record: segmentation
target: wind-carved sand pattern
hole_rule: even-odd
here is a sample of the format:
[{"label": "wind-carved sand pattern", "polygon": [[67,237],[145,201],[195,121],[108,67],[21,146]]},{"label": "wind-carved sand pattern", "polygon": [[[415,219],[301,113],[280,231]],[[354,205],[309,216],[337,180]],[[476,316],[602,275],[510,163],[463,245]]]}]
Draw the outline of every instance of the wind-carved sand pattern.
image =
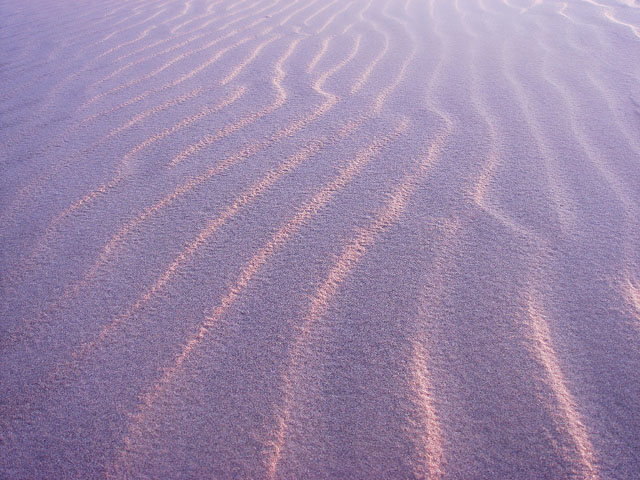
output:
[{"label": "wind-carved sand pattern", "polygon": [[[558,362],[549,330],[548,322],[545,318],[545,313],[532,295],[528,293],[528,312],[533,352],[545,370],[547,382],[554,395],[557,404],[559,428],[566,431],[572,440],[577,454],[576,465],[574,475],[580,478],[591,479],[599,479],[598,469],[594,451],[587,431],[578,413],[575,400],[568,388],[561,368]],[[574,457],[570,453],[566,453],[567,458]]]},{"label": "wind-carved sand pattern", "polygon": [[[65,141],[68,135],[77,131],[87,125],[102,117],[113,114],[119,110],[136,104],[157,92],[176,87],[209,67],[216,62],[228,51],[248,41],[248,36],[237,42],[218,51],[207,61],[196,68],[165,84],[158,88],[148,90],[115,106],[84,118],[62,133],[56,142]],[[223,39],[231,38],[241,32],[246,31],[264,22],[266,18],[259,18],[243,28],[236,28],[222,37],[209,43],[207,47],[214,45]],[[22,189],[17,199],[33,194],[32,190],[41,185],[42,179],[38,178],[35,182],[28,185]],[[267,17],[290,11],[300,0],[298,0],[282,7]],[[216,32],[224,31],[240,20],[244,20],[250,15],[245,15],[233,21],[224,23]],[[190,51],[173,59],[168,64],[172,64],[187,57],[194,52]],[[192,41],[203,37],[205,33],[175,46],[183,47]],[[54,173],[70,164],[66,161],[55,166]],[[253,11],[253,16],[257,15],[272,6],[268,4],[268,7]],[[175,49],[172,47],[160,53],[166,53]],[[306,6],[294,10],[293,15]],[[144,58],[142,61],[152,59],[154,56]],[[262,33],[266,33],[271,29],[267,29]],[[68,160],[75,160],[73,156]],[[116,91],[122,90],[119,86]],[[51,143],[44,148],[50,147]],[[276,2],[277,6],[281,2]],[[202,50],[207,49],[203,46]]]},{"label": "wind-carved sand pattern", "polygon": [[0,71],[0,183],[0,478],[39,478],[314,478],[458,479],[475,478],[640,479],[640,166],[639,113],[640,4],[633,0],[343,0],[62,0],[57,2],[5,0],[1,2],[0,36],[5,53]]},{"label": "wind-carved sand pattern", "polygon": [[[155,212],[215,175],[219,174],[234,164],[251,156],[275,142],[290,135],[325,113],[330,108],[334,106],[338,99],[335,95],[322,90],[322,86],[327,79],[353,59],[359,47],[360,37],[355,40],[353,52],[331,69],[320,75],[313,83],[313,89],[327,99],[321,106],[302,119],[278,131],[267,140],[259,144],[251,144],[239,153],[219,164],[182,186],[159,202],[146,209],[133,221],[122,227],[105,247],[99,260],[79,283],[74,283],[52,306],[58,308],[60,301],[67,301],[69,294],[76,294],[95,276],[96,272],[104,263],[125,236]],[[214,220],[205,231],[199,235],[194,243],[172,265],[151,289],[129,310],[124,314],[124,318],[128,318],[136,311],[165,283],[181,262],[191,253],[242,206],[302,160],[302,153],[282,164],[276,173],[270,172],[267,177],[228,209],[223,216]],[[276,73],[273,83],[277,93],[276,101],[267,108],[240,121],[227,126],[215,136],[209,135],[195,145],[180,154],[172,160],[171,167],[178,163],[177,159],[193,154],[194,150],[210,144],[245,126],[260,117],[267,115],[285,103],[287,95],[281,84],[285,76],[283,65],[286,60],[294,51],[298,43],[297,39],[290,44],[286,52],[276,63]],[[108,184],[86,196],[71,206],[57,221],[99,194],[116,185],[123,178],[119,170],[117,176]],[[192,121],[191,116],[163,132],[148,139],[125,155],[124,160],[132,153],[137,152],[159,138],[164,137]],[[97,338],[102,339],[110,328],[106,328]],[[111,328],[123,318],[119,317],[114,323],[110,324]],[[237,75],[237,67],[231,75]],[[235,94],[231,100],[235,100],[239,94]],[[51,309],[46,309],[45,314],[50,313]],[[227,101],[220,106],[226,106]]]},{"label": "wind-carved sand pattern", "polygon": [[[225,208],[221,215],[211,220],[205,229],[198,233],[197,237],[178,255],[167,269],[157,280],[149,290],[137,300],[134,306],[108,324],[100,333],[96,340],[83,345],[73,356],[76,360],[101,341],[123,321],[128,319],[156,294],[170,279],[176,272],[196,251],[203,244],[220,228],[232,218],[238,211],[271,186],[282,176],[291,172],[300,164],[317,153],[330,139],[325,137],[317,139],[270,171],[259,181],[247,190],[239,194],[232,204]],[[320,76],[314,84],[314,89],[328,98],[328,102],[307,117],[311,119],[321,113],[329,106],[335,104],[337,97],[322,90],[322,85],[330,76],[341,68],[356,55],[359,42],[359,38],[355,41],[354,50],[348,57],[333,68]],[[337,138],[351,133],[356,126],[356,122],[351,122],[338,134]],[[293,43],[282,60],[290,56],[297,44]],[[293,127],[289,127],[284,131],[289,132]],[[280,62],[277,69],[281,69]],[[282,95],[286,98],[286,94]]]}]

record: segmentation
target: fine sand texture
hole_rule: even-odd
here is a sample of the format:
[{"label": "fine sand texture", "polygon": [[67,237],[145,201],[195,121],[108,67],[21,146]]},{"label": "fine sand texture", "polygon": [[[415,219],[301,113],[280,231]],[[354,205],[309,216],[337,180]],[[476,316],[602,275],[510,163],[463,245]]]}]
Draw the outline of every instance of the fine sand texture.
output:
[{"label": "fine sand texture", "polygon": [[0,0],[0,479],[461,479],[640,479],[640,0]]}]

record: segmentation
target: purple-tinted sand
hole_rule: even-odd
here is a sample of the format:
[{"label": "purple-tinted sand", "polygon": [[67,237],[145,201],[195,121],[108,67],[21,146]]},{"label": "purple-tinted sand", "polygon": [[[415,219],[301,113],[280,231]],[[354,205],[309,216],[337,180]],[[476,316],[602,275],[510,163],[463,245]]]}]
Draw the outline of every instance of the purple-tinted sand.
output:
[{"label": "purple-tinted sand", "polygon": [[640,0],[0,0],[0,479],[553,479],[640,480]]}]

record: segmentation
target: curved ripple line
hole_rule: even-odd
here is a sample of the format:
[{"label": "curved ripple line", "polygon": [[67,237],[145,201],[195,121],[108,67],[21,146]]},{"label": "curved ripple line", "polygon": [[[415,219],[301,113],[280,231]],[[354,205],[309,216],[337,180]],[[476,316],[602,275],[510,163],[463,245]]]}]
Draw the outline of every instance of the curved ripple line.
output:
[{"label": "curved ripple line", "polygon": [[[473,32],[465,26],[466,31],[472,39],[472,60],[470,64],[471,93],[474,106],[488,127],[490,144],[486,160],[474,185],[470,188],[469,192],[472,199],[480,208],[514,233],[532,239],[536,239],[537,235],[488,200],[490,185],[498,169],[503,165],[503,160],[500,155],[500,151],[502,144],[498,131],[496,118],[489,111],[479,91],[478,80],[480,76],[477,66],[477,44],[479,35]],[[463,12],[461,21],[464,25],[467,13]]]},{"label": "curved ripple line", "polygon": [[[323,137],[308,145],[281,164],[275,169],[270,171],[259,181],[237,197],[232,204],[224,209],[222,214],[210,221],[207,225],[198,235],[178,256],[156,282],[135,304],[135,306],[103,328],[96,340],[84,345],[74,355],[74,359],[81,357],[87,352],[103,341],[122,321],[129,318],[155,295],[164,286],[174,274],[196,251],[205,242],[242,208],[276,182],[279,178],[291,172],[303,162],[320,151],[331,139]],[[320,82],[316,85],[316,89],[329,99],[325,105],[333,106],[338,100],[337,96],[323,90],[323,84],[330,75],[323,75]],[[353,51],[346,59],[338,64],[338,68],[333,69],[328,73],[333,74],[356,55],[360,43],[356,43]],[[358,123],[352,123],[339,134],[332,141],[351,133]],[[310,118],[327,109],[321,107],[308,117]],[[284,56],[285,60],[292,52],[291,48]]]},{"label": "curved ripple line", "polygon": [[[119,464],[126,463],[127,457],[132,450],[136,439],[142,437],[141,427],[145,419],[146,412],[151,408],[155,400],[168,385],[188,355],[204,338],[210,329],[222,316],[228,308],[242,292],[262,266],[279,248],[307,222],[309,218],[333,197],[339,189],[343,188],[358,171],[364,166],[362,156],[341,170],[335,180],[330,182],[296,213],[293,219],[281,228],[274,236],[270,242],[257,253],[242,271],[239,277],[219,305],[200,327],[198,334],[193,337],[183,346],[182,353],[177,359],[173,367],[166,368],[162,378],[151,391],[142,396],[142,404],[137,414],[135,414],[128,434],[124,441],[125,446],[121,452]],[[367,116],[356,122],[351,122],[342,129],[342,136],[354,130],[357,125],[380,110],[380,102],[376,102]],[[386,99],[390,93],[389,87],[380,94],[379,98]],[[395,88],[401,79],[399,75],[392,83],[390,87]],[[115,470],[119,469],[117,464]]]},{"label": "curved ripple line", "polygon": [[423,431],[418,435],[421,439],[424,449],[418,453],[419,463],[414,462],[414,473],[416,478],[422,478],[432,480],[440,479],[444,475],[443,466],[445,458],[443,432],[434,402],[434,389],[431,383],[428,366],[430,362],[427,350],[419,341],[411,340],[410,374],[412,379],[411,386],[422,416],[420,423]]},{"label": "curved ripple line", "polygon": [[285,397],[283,402],[282,413],[278,418],[272,457],[268,462],[268,478],[275,478],[285,445],[290,422],[296,389],[301,389],[296,373],[300,367],[298,363],[306,344],[308,344],[312,326],[325,314],[338,290],[367,251],[387,229],[398,221],[406,209],[411,198],[423,181],[440,154],[450,130],[450,125],[446,125],[445,132],[438,136],[425,156],[417,160],[414,167],[401,184],[396,186],[383,207],[378,211],[370,224],[363,228],[356,229],[354,236],[343,249],[341,255],[335,262],[326,278],[313,295],[302,325],[298,327],[299,333],[291,352],[285,380]]},{"label": "curved ripple line", "polygon": [[327,28],[331,25],[336,18],[347,10],[355,1],[356,0],[353,0],[346,3],[343,8],[342,8],[336,12],[326,21],[324,25],[317,30],[316,34],[320,34],[321,33]]},{"label": "curved ripple line", "polygon": [[[206,31],[192,36],[181,42],[171,46],[159,52],[148,55],[140,59],[132,61],[119,68],[104,78],[90,85],[95,87],[112,78],[126,69],[139,64],[163,54],[168,53],[191,43],[211,33]],[[159,40],[133,52],[128,53],[115,59],[113,63],[117,63],[121,61],[155,47],[175,40],[175,36],[170,38]],[[213,33],[224,31],[234,23],[230,20],[215,29]],[[183,34],[180,36],[186,36],[204,29],[208,25],[204,25]],[[250,14],[244,16],[236,21],[243,20],[251,16]],[[227,17],[232,19],[238,12]],[[271,5],[264,8],[268,9]],[[279,3],[276,1],[273,5]],[[261,13],[259,11],[254,14]]]},{"label": "curved ripple line", "polygon": [[[206,31],[192,36],[181,42],[171,46],[159,52],[148,55],[140,59],[132,61],[117,69],[106,77],[92,84],[91,87],[96,87],[104,82],[109,80],[125,70],[139,64],[175,50],[183,47],[199,39],[212,34]],[[225,23],[214,30],[215,33],[221,32],[232,26],[233,24],[259,14],[264,11],[278,4],[281,0],[276,1],[256,11],[253,11],[234,20],[229,20]],[[127,54],[116,59],[114,64],[130,56],[137,54],[161,44],[173,41],[174,37],[161,40],[146,46],[138,51]],[[265,21],[265,17],[255,21],[248,26],[236,28],[231,32],[239,33],[247,30]],[[218,18],[215,18],[210,21],[191,31],[182,35],[189,35],[205,29],[211,23]],[[286,9],[291,5],[288,5],[273,13],[273,15],[277,14]],[[243,11],[244,9],[230,15],[228,18],[232,18]],[[220,41],[228,38],[233,35],[228,35],[215,40]],[[189,51],[182,55],[189,55],[195,51]],[[259,0],[256,4],[260,3],[264,0]],[[293,4],[298,3],[296,0]]]},{"label": "curved ripple line", "polygon": [[[282,86],[282,82],[285,76],[283,68],[284,60],[280,60],[276,65],[276,76],[271,80],[278,93],[275,101],[270,105],[256,112],[251,113],[233,124],[227,125],[217,132],[213,134],[208,134],[204,136],[197,142],[191,145],[174,157],[170,162],[170,166],[175,166],[194,154],[236,131],[273,112],[284,104],[287,98],[286,92]],[[308,123],[324,113],[327,109],[332,107],[333,103],[325,103],[311,116],[296,122],[286,130],[277,135],[278,139],[284,136],[288,136],[301,128]],[[327,98],[327,94],[318,87],[330,76],[334,74],[337,70],[341,68],[355,56],[355,51],[352,54],[318,79],[314,85],[314,89]],[[295,49],[298,43],[302,39],[296,39],[290,46],[291,52]],[[317,3],[314,1],[310,5],[304,6],[293,12],[288,18],[311,5]],[[356,46],[356,51],[359,47],[359,37]],[[335,102],[336,98],[333,96],[330,102]],[[286,59],[292,54],[288,52],[285,57]]]},{"label": "curved ripple line", "polygon": [[[183,75],[176,80],[170,82],[160,87],[146,91],[132,98],[117,106],[90,116],[81,121],[80,125],[88,123],[98,118],[112,113],[120,109],[136,103],[150,95],[172,88],[193,77],[215,62],[223,55],[232,49],[252,39],[253,35],[248,36],[220,50],[206,62],[200,65],[190,72]],[[240,29],[236,29],[223,38],[227,38],[256,26],[267,19],[263,18],[253,22],[253,23]],[[294,0],[293,4],[287,5],[280,12],[285,10],[299,2],[301,0]],[[273,29],[272,26],[262,33],[267,33]],[[295,12],[307,7],[302,7]]]},{"label": "curved ripple line", "polygon": [[[53,61],[54,59],[59,57],[64,50],[74,49],[77,58],[78,57],[85,53],[88,49],[101,44],[108,39],[105,37],[91,44],[86,45],[86,39],[85,39],[87,32],[94,33],[100,33],[111,30],[109,37],[113,35],[128,29],[128,26],[114,31],[113,28],[134,18],[139,15],[148,14],[147,12],[140,12],[136,11],[141,7],[137,7],[133,9],[131,14],[126,16],[120,20],[113,23],[110,23],[98,32],[95,31],[96,26],[104,22],[98,22],[94,23],[93,28],[85,31],[79,36],[72,38],[52,51],[48,56],[49,61]],[[77,46],[82,44],[84,47],[77,50]],[[144,23],[147,19],[146,19],[138,23]],[[81,40],[76,41],[79,37]],[[161,11],[157,13],[162,13],[162,9]]]},{"label": "curved ripple line", "polygon": [[[265,21],[264,17],[247,26],[234,29],[226,35],[218,38],[196,49],[185,52],[166,63],[152,72],[142,77],[132,80],[101,94],[94,97],[81,106],[85,107],[94,102],[98,99],[127,87],[132,86],[150,78],[158,74],[176,62],[207,49],[216,44],[236,34],[249,29]],[[162,54],[167,53],[190,43],[209,34],[205,32],[188,39],[161,52],[153,54],[133,62],[127,64],[105,78],[93,84],[95,86],[100,84],[126,69]],[[255,16],[274,5],[270,4],[258,11],[254,11],[235,20],[229,21],[216,29],[216,32],[224,31],[233,24],[250,17]],[[195,31],[205,29],[206,24],[194,30]],[[242,10],[233,14],[232,17],[241,12]],[[260,0],[255,3],[259,3],[264,0]],[[283,10],[289,7],[287,6]]]},{"label": "curved ripple line", "polygon": [[[119,230],[105,246],[98,260],[79,282],[74,283],[70,288],[66,288],[61,297],[49,308],[36,318],[40,318],[52,309],[56,309],[68,299],[76,294],[95,277],[101,266],[108,262],[109,258],[115,253],[116,248],[122,244],[123,239],[139,225],[156,212],[169,204],[175,199],[238,162],[251,156],[275,142],[292,134],[323,114],[337,102],[336,96],[322,90],[322,85],[327,78],[344,65],[355,55],[355,51],[333,69],[320,76],[314,84],[314,89],[327,98],[326,103],[305,119],[297,121],[285,128],[278,131],[270,138],[260,144],[250,145],[240,152],[226,159],[221,164],[210,168],[203,174],[190,180],[162,199],[146,209],[134,219],[123,226]],[[392,83],[379,94],[374,105],[373,112],[378,114],[382,105],[391,91],[396,88],[402,77],[406,66],[413,57],[414,50]],[[291,47],[279,61],[283,62],[292,54],[293,50]],[[276,76],[276,89],[282,89],[278,82],[278,76]],[[27,323],[33,324],[37,319]],[[276,65],[276,70],[282,66]],[[297,38],[296,43],[301,40]]]},{"label": "curved ripple line", "polygon": [[[153,89],[142,93],[126,101],[121,104],[85,118],[75,124],[59,135],[57,140],[63,141],[66,136],[95,120],[101,117],[111,114],[120,109],[134,104],[151,95],[159,92],[167,88],[171,88],[185,80],[182,80],[162,86],[158,89]],[[293,2],[286,5],[279,10],[273,13],[273,15],[278,14],[288,9],[302,0],[293,0]],[[246,29],[253,27],[266,20],[266,18],[261,18],[245,28]],[[282,0],[275,0],[275,2],[260,10],[265,10],[284,1]],[[232,24],[245,18],[246,16],[224,25],[221,29],[225,29]],[[50,142],[45,149],[54,145],[54,142]],[[254,15],[258,13],[254,11]],[[168,38],[166,41],[172,40]],[[205,28],[203,26],[199,28]]]},{"label": "curved ripple line", "polygon": [[[116,168],[116,174],[112,179],[86,194],[68,207],[51,221],[44,235],[30,254],[27,260],[21,263],[29,265],[34,263],[36,257],[44,252],[48,244],[55,234],[60,223],[78,209],[85,207],[99,196],[105,195],[111,190],[117,187],[126,177],[129,163],[133,157],[156,142],[168,136],[173,134],[205,116],[216,113],[232,104],[244,95],[246,88],[242,87],[235,90],[221,102],[211,106],[207,106],[198,113],[188,117],[139,143],[128,151],[120,161]],[[88,280],[86,275],[81,284],[74,284],[71,289],[65,288],[63,295],[32,321],[27,321],[21,330],[10,336],[4,346],[14,343],[31,325],[57,308],[72,295],[77,293]]]},{"label": "curved ripple line", "polygon": [[85,47],[81,50],[80,54],[84,53],[90,49],[99,45],[107,41],[114,36],[148,22],[167,11],[167,8],[163,8],[154,14],[149,17],[144,19],[137,23],[135,23],[124,28],[110,33],[106,37],[99,41],[95,43],[89,45]]},{"label": "curved ripple line", "polygon": [[[576,477],[595,480],[599,478],[599,468],[595,451],[590,439],[589,433],[583,422],[575,400],[569,388],[552,341],[547,315],[542,306],[542,294],[529,287],[523,293],[525,304],[526,320],[529,330],[527,337],[532,354],[544,371],[544,378],[540,380],[550,388],[556,408],[551,405],[547,406],[558,430],[568,437],[573,445],[578,458],[574,458],[563,448],[560,455],[568,461],[573,469]],[[543,258],[548,247],[543,241],[536,254],[533,258],[531,276],[538,277],[541,266],[540,258]],[[554,82],[549,78],[545,68],[544,79],[553,86]],[[566,92],[560,92],[566,102]],[[535,128],[535,125],[528,120],[529,125]],[[518,88],[511,77],[514,88]],[[542,280],[538,279],[538,284],[542,286]]]},{"label": "curved ripple line", "polygon": [[603,11],[603,16],[612,23],[616,24],[621,25],[630,30],[636,37],[640,38],[640,26],[631,24],[623,21],[619,19],[615,16],[615,12],[614,7],[600,3],[594,0],[584,0],[587,2],[595,6],[600,7]]},{"label": "curved ripple line", "polygon": [[[133,417],[127,437],[124,441],[125,447],[122,451],[122,457],[120,461],[126,463],[127,454],[134,448],[135,441],[143,436],[141,429],[148,411],[152,408],[157,398],[168,386],[180,369],[185,360],[201,342],[229,307],[246,288],[252,279],[271,256],[285,244],[290,237],[297,233],[316,212],[331,200],[369,161],[388,142],[399,135],[402,128],[398,128],[395,135],[388,135],[384,141],[379,141],[356,156],[354,160],[341,170],[337,177],[324,186],[312,199],[300,208],[292,219],[284,225],[264,247],[256,254],[244,268],[236,281],[214,310],[204,321],[198,330],[197,334],[192,336],[183,346],[180,353],[171,367],[165,369],[162,377],[155,385],[152,390],[143,395],[139,410]],[[347,130],[352,130],[355,125],[347,125]]]},{"label": "curved ripple line", "polygon": [[[324,75],[319,83],[314,84],[317,91],[327,98],[326,102],[305,118],[298,120],[286,127],[279,130],[269,138],[262,142],[250,145],[239,152],[226,158],[223,162],[209,168],[202,174],[191,179],[157,202],[143,210],[138,216],[121,227],[105,246],[98,259],[80,281],[65,289],[61,297],[35,319],[27,322],[26,328],[44,318],[50,313],[52,309],[56,309],[71,297],[77,295],[81,289],[94,279],[101,267],[107,263],[118,247],[122,245],[124,238],[130,234],[134,229],[158,211],[189,191],[239,162],[257,153],[261,150],[278,141],[291,135],[323,114],[337,102],[338,97],[321,89],[322,85],[329,75]],[[275,70],[282,69],[283,64],[293,52],[300,40],[296,39],[292,42],[283,56],[279,60]],[[276,76],[275,81],[276,87],[286,94],[280,83],[283,79]],[[18,332],[12,336],[13,342],[24,333]],[[343,66],[347,62],[342,61]]]},{"label": "curved ripple line", "polygon": [[[227,35],[218,38],[196,49],[181,54],[155,69],[151,72],[142,76],[124,83],[105,92],[103,92],[93,97],[83,104],[80,108],[86,108],[97,101],[101,99],[125,89],[136,85],[152,78],[159,74],[174,64],[202,51],[208,49],[226,39],[239,33],[239,29],[230,31]],[[198,72],[210,65],[214,61],[221,57],[220,52],[230,50],[228,46],[219,51],[210,59],[194,70]],[[235,47],[249,41],[252,37],[246,37],[233,44]]]},{"label": "curved ripple line", "polygon": [[325,55],[329,45],[333,37],[327,37],[322,41],[321,48],[316,55],[312,59],[309,64],[307,68],[307,73],[312,73],[315,68],[317,64],[322,58]]},{"label": "curved ripple line", "polygon": [[[379,236],[399,219],[416,190],[424,180],[430,168],[440,154],[446,140],[452,129],[452,125],[447,116],[441,115],[445,121],[445,126],[430,147],[426,155],[417,161],[412,171],[406,175],[404,181],[393,190],[384,206],[375,215],[368,227],[356,229],[354,236],[344,248],[341,255],[333,265],[324,281],[313,295],[302,325],[297,327],[299,331],[291,352],[284,379],[284,398],[276,421],[277,425],[272,444],[272,452],[267,461],[267,476],[272,479],[276,477],[286,441],[296,394],[296,388],[300,381],[296,375],[299,368],[298,361],[310,335],[312,325],[318,321],[326,312],[334,295],[370,246],[376,242]],[[372,112],[379,115],[387,98],[405,76],[405,72],[416,53],[415,38],[413,50],[403,64],[392,84],[385,88],[374,102]],[[435,444],[430,451],[434,454],[433,465],[439,464],[438,455],[439,448]],[[408,121],[403,127],[408,128]]]},{"label": "curved ripple line", "polygon": [[[182,28],[187,25],[203,18],[206,18],[211,16],[214,8],[224,2],[226,0],[217,0],[209,5],[206,9],[204,13],[199,15],[194,16],[184,22],[173,27],[170,31],[171,34],[174,35]],[[230,12],[234,15],[243,11],[254,7],[258,5],[265,0],[258,0],[253,3],[248,7],[241,9],[236,12],[232,12],[236,7],[250,0],[239,0],[228,7],[225,11]]]},{"label": "curved ripple line", "polygon": [[156,24],[142,31],[135,39],[121,43],[109,49],[94,57],[94,61],[99,59],[116,51],[120,49],[133,44],[145,38],[154,30],[158,28]]},{"label": "curved ripple line", "polygon": [[303,25],[308,26],[311,20],[321,13],[335,4],[339,0],[333,0],[329,2],[323,7],[314,12],[311,16],[304,20]]},{"label": "curved ripple line", "polygon": [[575,401],[568,387],[554,349],[548,323],[544,312],[532,294],[527,293],[527,310],[533,350],[537,359],[544,369],[546,374],[546,383],[552,390],[559,412],[552,411],[557,420],[558,427],[570,436],[576,448],[579,458],[577,474],[583,479],[596,480],[600,477],[594,450],[589,437],[589,433],[583,423]]},{"label": "curved ripple line", "polygon": [[282,84],[286,74],[283,68],[285,62],[291,56],[302,39],[295,39],[289,46],[286,52],[278,61],[275,66],[275,74],[271,82],[275,88],[277,93],[276,100],[270,105],[262,109],[248,115],[236,122],[227,125],[217,132],[213,134],[206,134],[198,141],[177,154],[170,162],[170,166],[175,166],[204,148],[240,129],[271,113],[283,105],[287,99],[287,93]]},{"label": "curved ripple line", "polygon": [[116,167],[116,175],[109,181],[88,194],[70,206],[51,223],[50,228],[52,228],[63,219],[79,208],[85,205],[97,196],[104,193],[118,185],[125,177],[127,169],[127,165],[131,158],[152,144],[182,129],[200,119],[208,115],[218,112],[234,103],[246,93],[246,87],[240,87],[234,91],[226,98],[221,102],[214,105],[207,106],[198,113],[188,117],[156,134],[148,138],[131,149],[124,155],[120,162]]},{"label": "curved ripple line", "polygon": [[[185,81],[201,72],[203,70],[219,60],[222,56],[231,50],[249,41],[252,37],[246,37],[220,50],[212,57],[204,63],[189,72],[182,75],[181,77],[155,89],[150,90],[110,110],[111,112],[136,102],[153,93],[154,93],[171,88]],[[93,119],[103,114],[102,113],[89,117],[89,119]]]},{"label": "curved ripple line", "polygon": [[34,180],[24,187],[19,190],[13,203],[0,217],[0,224],[5,224],[12,213],[25,205],[23,204],[33,196],[38,188],[43,188],[43,184],[50,179],[63,168],[71,165],[78,160],[84,155],[89,153],[94,149],[105,143],[112,138],[131,128],[145,119],[157,113],[195,98],[202,93],[213,90],[214,87],[199,87],[186,94],[180,95],[162,104],[135,115],[129,120],[125,122],[118,127],[113,129],[105,136],[79,151],[66,158],[64,162],[59,163],[49,171],[38,175]]},{"label": "curved ripple line", "polygon": [[[530,127],[531,133],[536,146],[542,157],[544,167],[548,183],[552,202],[553,202],[560,227],[565,234],[569,234],[575,228],[576,222],[574,202],[569,197],[567,190],[561,184],[558,177],[560,177],[551,160],[552,156],[551,152],[543,136],[540,131],[540,125],[531,111],[529,97],[522,85],[509,70],[504,70],[504,76],[511,85],[512,89],[516,94],[520,108],[527,123]],[[502,58],[508,58],[504,53],[505,46],[503,43],[502,48]]]},{"label": "curved ripple line", "polygon": [[[318,52],[312,59],[307,67],[306,72],[308,73],[312,73],[317,65],[318,62],[323,58],[327,51],[329,44],[332,40],[338,36],[338,34],[333,34],[328,37],[324,39]],[[316,35],[319,34],[327,28],[339,14],[343,13],[347,9],[353,4],[353,1],[350,1],[341,9],[335,13],[330,18],[321,28],[317,30]],[[353,22],[347,26],[342,33],[343,34],[351,28],[356,22]]]},{"label": "curved ripple line", "polygon": [[283,35],[277,34],[258,45],[250,55],[237,66],[225,77],[220,81],[220,85],[224,86],[233,80],[250,64],[255,60],[263,49],[268,45],[273,42],[282,38]]},{"label": "curved ripple line", "polygon": [[[122,108],[127,107],[140,101],[150,95],[171,87],[175,86],[185,80],[185,77],[175,82],[170,83],[163,86],[158,89],[154,89],[144,92],[136,97],[132,98],[117,106],[87,117],[74,125],[58,136],[57,141],[64,141],[65,137],[70,134],[91,122],[103,116],[109,115]],[[56,143],[52,141],[40,151],[45,151]],[[250,26],[254,26],[264,20],[264,19],[255,22]],[[290,5],[286,6],[276,13],[286,10]],[[299,2],[301,0],[294,0],[293,5]],[[276,4],[282,0],[276,0]]]},{"label": "curved ripple line", "polygon": [[[622,245],[623,268],[618,282],[621,286],[622,296],[633,306],[633,295],[629,295],[628,286],[633,284],[636,259],[634,241],[637,235],[633,226],[638,224],[637,220],[638,204],[619,177],[612,170],[601,158],[608,158],[605,151],[598,152],[598,146],[590,137],[585,129],[584,124],[580,125],[577,120],[582,117],[578,110],[578,98],[571,88],[564,82],[560,82],[557,77],[552,79],[544,62],[544,69],[545,79],[551,86],[557,90],[568,113],[568,121],[574,138],[588,160],[596,169],[619,203],[624,217]],[[614,120],[625,138],[630,148],[635,151],[636,147],[633,137],[629,135],[627,127],[616,116]],[[604,88],[588,73],[587,78],[600,92],[603,100],[609,110],[615,115],[610,100],[604,92]],[[550,49],[548,45],[537,40],[547,54]],[[638,323],[634,322],[634,327],[638,327]]]},{"label": "curved ripple line", "polygon": [[378,64],[387,53],[389,49],[389,37],[387,33],[380,30],[376,24],[374,24],[373,28],[384,36],[384,46],[382,51],[376,56],[374,60],[365,70],[360,76],[357,82],[353,86],[351,90],[352,95],[359,92],[364,85],[368,80],[370,76]]},{"label": "curved ripple line", "polygon": [[[153,29],[157,28],[157,24],[146,30],[134,40],[122,43],[112,48],[104,53],[94,57],[88,62],[82,62],[86,65],[79,70],[77,69],[71,74],[61,81],[50,91],[49,96],[53,98],[51,101],[44,104],[39,111],[44,112],[48,108],[50,108],[57,93],[66,85],[75,79],[82,77],[83,74],[93,69],[97,60],[98,60],[104,55],[112,52],[146,37]],[[36,83],[49,75],[49,73],[44,73],[37,77],[19,89],[23,89]],[[77,54],[65,63],[64,66],[68,68],[80,54]],[[53,53],[49,57],[53,57]],[[49,63],[52,62],[51,58]],[[84,48],[81,53],[85,50]]]}]

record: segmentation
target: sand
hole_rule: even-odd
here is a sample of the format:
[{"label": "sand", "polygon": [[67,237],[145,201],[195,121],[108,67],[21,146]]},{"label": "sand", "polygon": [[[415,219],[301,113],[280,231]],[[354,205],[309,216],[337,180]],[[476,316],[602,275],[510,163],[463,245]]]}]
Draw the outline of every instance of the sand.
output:
[{"label": "sand", "polygon": [[79,0],[0,0],[0,238],[0,477],[4,479],[640,479],[640,3],[636,0]]}]

